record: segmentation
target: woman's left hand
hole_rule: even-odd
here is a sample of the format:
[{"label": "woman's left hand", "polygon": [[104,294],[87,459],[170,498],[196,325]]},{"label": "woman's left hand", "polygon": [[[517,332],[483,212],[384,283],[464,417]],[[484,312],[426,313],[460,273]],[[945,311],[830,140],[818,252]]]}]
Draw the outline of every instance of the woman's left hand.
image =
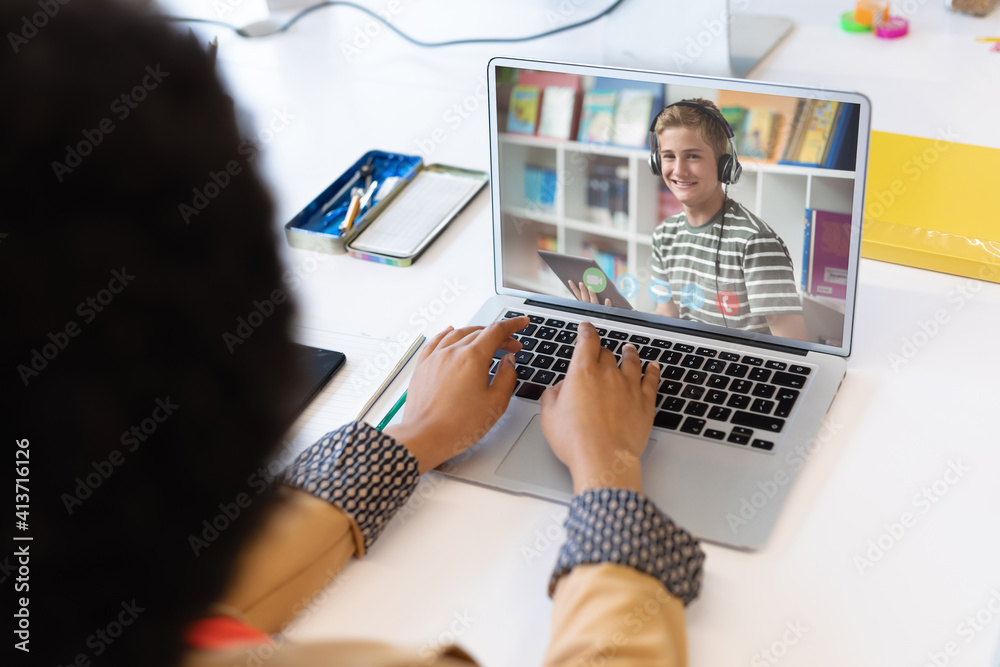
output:
[{"label": "woman's left hand", "polygon": [[471,446],[491,428],[507,408],[517,382],[513,354],[507,354],[498,365],[493,382],[489,381],[488,371],[495,352],[501,349],[509,353],[519,351],[522,345],[511,336],[531,323],[527,316],[501,320],[486,327],[473,326],[456,329],[450,327],[430,340],[419,354],[417,365],[410,382],[402,422],[386,428],[385,432],[403,444],[417,458],[421,474],[428,471]]}]

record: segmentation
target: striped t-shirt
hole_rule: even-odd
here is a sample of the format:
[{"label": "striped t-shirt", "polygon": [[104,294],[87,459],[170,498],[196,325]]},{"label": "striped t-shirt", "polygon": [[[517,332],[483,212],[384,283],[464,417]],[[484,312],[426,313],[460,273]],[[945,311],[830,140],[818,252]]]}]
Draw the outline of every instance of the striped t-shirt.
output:
[{"label": "striped t-shirt", "polygon": [[[722,208],[704,225],[697,227],[689,225],[684,212],[666,219],[654,231],[652,245],[652,276],[668,283],[681,318],[755,332],[770,333],[765,314],[801,314],[802,310],[789,253],[783,242],[772,229],[738,202],[729,199],[725,206],[725,223],[720,228]],[[718,292],[716,286],[715,264],[717,246],[719,250]],[[726,298],[716,301],[719,292]]]}]

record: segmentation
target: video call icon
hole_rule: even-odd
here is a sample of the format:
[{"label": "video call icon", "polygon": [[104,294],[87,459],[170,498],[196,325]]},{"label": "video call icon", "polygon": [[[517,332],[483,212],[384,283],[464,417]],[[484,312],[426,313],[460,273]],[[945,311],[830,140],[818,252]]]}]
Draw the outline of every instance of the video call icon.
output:
[{"label": "video call icon", "polygon": [[583,274],[583,281],[586,287],[592,292],[598,294],[604,291],[607,286],[607,278],[602,270],[592,267],[585,270]]},{"label": "video call icon", "polygon": [[740,308],[740,303],[736,294],[730,291],[720,291],[716,298],[716,306],[720,313],[726,316],[731,316],[737,314]]},{"label": "video call icon", "polygon": [[648,292],[652,300],[657,304],[669,302],[672,297],[672,290],[668,282],[653,277],[648,288]]},{"label": "video call icon", "polygon": [[698,310],[705,304],[705,295],[701,288],[697,285],[692,283],[684,286],[681,293],[681,303],[691,310]]},{"label": "video call icon", "polygon": [[638,281],[631,273],[623,273],[617,278],[616,285],[620,293],[627,299],[633,298],[637,295],[639,290]]}]

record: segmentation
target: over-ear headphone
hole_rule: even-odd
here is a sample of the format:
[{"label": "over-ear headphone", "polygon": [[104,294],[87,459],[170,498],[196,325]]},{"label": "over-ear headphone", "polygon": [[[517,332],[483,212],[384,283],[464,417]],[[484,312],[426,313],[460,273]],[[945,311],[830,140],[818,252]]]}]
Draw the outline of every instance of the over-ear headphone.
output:
[{"label": "over-ear headphone", "polygon": [[658,119],[667,109],[677,106],[689,107],[700,111],[709,117],[723,128],[728,139],[731,152],[719,157],[717,173],[718,179],[723,184],[736,184],[739,180],[743,169],[739,161],[733,131],[730,125],[718,111],[710,107],[696,102],[680,101],[667,106],[654,117],[649,128],[649,140],[650,152],[648,163],[651,173],[662,179],[662,165],[655,128]]}]

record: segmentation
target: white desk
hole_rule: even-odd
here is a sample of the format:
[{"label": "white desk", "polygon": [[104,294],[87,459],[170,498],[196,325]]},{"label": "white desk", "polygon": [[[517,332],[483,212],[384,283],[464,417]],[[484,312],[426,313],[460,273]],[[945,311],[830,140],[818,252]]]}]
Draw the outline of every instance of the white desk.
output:
[{"label": "white desk", "polygon": [[[773,648],[785,665],[921,665],[955,641],[951,666],[998,664],[1000,614],[981,609],[1000,609],[1000,526],[1000,437],[997,424],[998,366],[996,355],[1000,286],[865,260],[861,267],[854,356],[832,412],[839,427],[810,458],[793,489],[768,545],[752,555],[708,544],[704,592],[687,612],[692,665],[772,664],[760,652]],[[266,126],[275,107],[294,117],[266,148],[263,167],[279,204],[275,230],[371,147],[406,152],[441,127],[444,140],[426,160],[488,170],[487,115],[483,82],[487,59],[498,54],[596,62],[601,50],[601,24],[541,41],[502,47],[483,45],[433,50],[415,48],[383,30],[348,64],[339,46],[369,20],[351,10],[333,9],[313,14],[285,36],[247,42],[215,29],[199,29],[202,36],[220,35],[220,65],[241,107],[254,114],[253,128]],[[544,590],[562,535],[563,506],[430,476],[421,483],[412,514],[394,522],[365,560],[352,562],[290,634],[296,639],[362,637],[427,646],[455,639],[488,666],[538,664],[548,638],[550,603]],[[914,0],[913,35],[895,43],[840,33],[837,17],[851,3],[831,0],[812,4],[755,0],[747,11],[791,15],[799,27],[755,72],[755,78],[862,90],[874,100],[874,129],[928,136],[950,126],[960,141],[1000,147],[1000,57],[971,37],[1000,34],[1000,12],[986,21],[944,13],[940,0]],[[281,247],[287,261],[306,276],[296,295],[308,321],[340,330],[358,321],[385,334],[412,330],[422,307],[437,311],[426,332],[465,323],[492,289],[490,204],[482,194],[413,267],[403,269]],[[558,1],[534,2],[474,3],[440,0],[403,1],[396,25],[428,40],[495,34],[527,34],[552,27],[543,14]],[[908,364],[893,370],[887,359],[942,308],[950,319]],[[908,511],[916,520],[881,558],[861,574],[854,560]],[[947,475],[956,482],[936,485],[944,493],[924,510],[913,497]],[[445,112],[468,99],[473,111],[458,124],[446,122]],[[377,422],[403,387],[399,381],[370,413]],[[452,304],[434,303],[450,281],[460,289]],[[807,629],[793,645],[783,643],[788,623]],[[589,16],[605,4],[585,1],[573,19]],[[959,462],[969,468],[956,480],[948,468]],[[961,623],[980,612],[980,631]],[[522,548],[538,549],[540,555],[528,559]]]}]

